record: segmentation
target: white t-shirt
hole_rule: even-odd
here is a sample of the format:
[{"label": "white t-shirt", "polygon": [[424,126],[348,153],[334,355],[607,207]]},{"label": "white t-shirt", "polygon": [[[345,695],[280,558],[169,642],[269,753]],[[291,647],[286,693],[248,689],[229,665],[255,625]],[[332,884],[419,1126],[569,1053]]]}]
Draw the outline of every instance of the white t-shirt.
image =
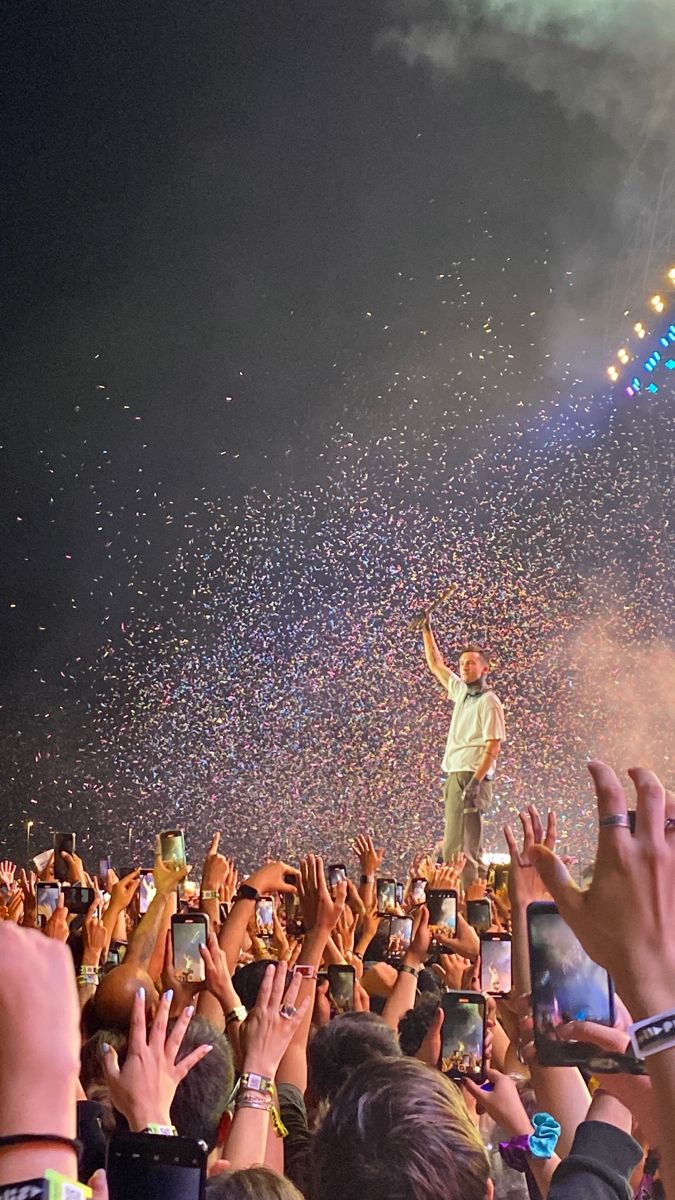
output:
[{"label": "white t-shirt", "polygon": [[[468,771],[475,771],[481,761],[487,740],[504,741],[506,736],[503,706],[492,690],[472,694],[467,686],[456,674],[451,673],[448,684],[448,694],[455,703],[442,768],[445,773]],[[494,773],[494,765],[486,777],[491,778]]]}]

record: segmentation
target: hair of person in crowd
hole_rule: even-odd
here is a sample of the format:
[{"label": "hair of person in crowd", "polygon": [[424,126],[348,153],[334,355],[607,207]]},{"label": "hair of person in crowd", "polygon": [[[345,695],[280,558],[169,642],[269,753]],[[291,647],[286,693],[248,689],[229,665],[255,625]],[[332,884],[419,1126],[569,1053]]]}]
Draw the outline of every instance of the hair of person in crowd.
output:
[{"label": "hair of person in crowd", "polygon": [[370,1060],[354,1071],[334,1100],[312,1141],[309,1194],[312,1200],[384,1200],[407,1196],[420,1200],[492,1200],[493,1192],[487,1154],[478,1132],[471,1121],[459,1089],[438,1071],[409,1058]]},{"label": "hair of person in crowd", "polygon": [[401,1052],[396,1034],[380,1017],[370,1012],[350,1012],[342,1015],[339,1020],[333,1020],[318,1030],[309,1043],[308,1052],[308,1090],[314,1103],[332,1098],[357,1067],[366,1062],[381,1058],[400,1058]]}]

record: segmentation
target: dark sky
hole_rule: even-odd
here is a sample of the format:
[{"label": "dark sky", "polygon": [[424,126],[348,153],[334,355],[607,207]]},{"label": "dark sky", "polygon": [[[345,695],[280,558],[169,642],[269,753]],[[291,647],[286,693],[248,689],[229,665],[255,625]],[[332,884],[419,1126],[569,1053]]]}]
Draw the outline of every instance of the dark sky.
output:
[{"label": "dark sky", "polygon": [[[4,19],[3,289],[2,558],[6,585],[0,623],[4,752],[12,757],[17,725],[57,706],[65,663],[93,663],[108,630],[138,612],[178,542],[163,505],[173,504],[181,528],[198,495],[237,505],[250,492],[277,495],[325,483],[325,453],[338,426],[364,444],[411,419],[421,428],[445,430],[449,469],[470,460],[501,430],[560,395],[562,315],[569,321],[567,266],[590,244],[609,259],[618,246],[610,199],[622,165],[620,153],[588,117],[567,121],[550,95],[532,93],[497,65],[440,81],[379,44],[389,19],[386,5],[362,0],[340,3],[183,3],[50,4],[21,1],[6,7]],[[514,369],[479,388],[482,327],[491,321],[501,352],[513,351]],[[21,753],[40,755],[42,733],[34,729]],[[80,736],[65,714],[63,739]],[[590,299],[581,287],[574,320]]]}]

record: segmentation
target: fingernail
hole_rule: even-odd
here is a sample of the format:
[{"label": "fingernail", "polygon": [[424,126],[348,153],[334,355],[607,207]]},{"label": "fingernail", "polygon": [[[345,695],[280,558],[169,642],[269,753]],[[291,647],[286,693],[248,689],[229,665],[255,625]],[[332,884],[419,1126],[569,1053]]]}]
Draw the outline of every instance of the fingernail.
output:
[{"label": "fingernail", "polygon": [[174,993],[172,989],[167,989],[163,997],[166,1002],[170,1004],[173,998]]},{"label": "fingernail", "polygon": [[101,1044],[101,1049],[103,1053],[103,1054],[107,1054],[111,1051],[111,1047],[110,1044],[104,1042],[102,1043]]},{"label": "fingernail", "polygon": [[202,1047],[205,1052],[206,1053],[210,1052],[213,1048],[213,1044],[206,1044]]},{"label": "fingernail", "polygon": [[195,1009],[194,1010],[194,1005],[190,1005],[185,1008],[185,1015],[191,1018],[194,1013]]},{"label": "fingernail", "polygon": [[145,989],[142,985],[141,987],[139,987],[137,992],[137,996],[140,1000],[145,1001]]}]

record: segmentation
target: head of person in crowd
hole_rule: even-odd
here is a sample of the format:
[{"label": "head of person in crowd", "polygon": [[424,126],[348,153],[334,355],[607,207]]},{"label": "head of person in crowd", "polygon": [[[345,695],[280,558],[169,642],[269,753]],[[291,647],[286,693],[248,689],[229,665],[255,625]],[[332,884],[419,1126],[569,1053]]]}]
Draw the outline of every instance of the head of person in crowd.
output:
[{"label": "head of person in crowd", "polygon": [[319,1029],[308,1045],[308,1092],[311,1102],[315,1104],[332,1099],[343,1084],[355,1070],[364,1063],[386,1058],[400,1058],[401,1052],[396,1035],[380,1017],[370,1012],[351,1012],[344,1015]]},{"label": "head of person in crowd", "polygon": [[220,1172],[209,1179],[206,1186],[206,1200],[303,1200],[302,1196],[294,1184],[287,1179],[264,1167],[254,1167],[243,1170]]},{"label": "head of person in crowd", "polygon": [[178,1053],[178,1062],[202,1044],[211,1044],[212,1051],[195,1064],[178,1085],[171,1107],[171,1118],[180,1136],[204,1141],[213,1160],[219,1158],[226,1141],[231,1121],[230,1105],[234,1084],[234,1067],[232,1051],[228,1038],[198,1016],[194,1016],[187,1028]]},{"label": "head of person in crowd", "polygon": [[236,989],[242,1005],[249,1011],[254,1008],[259,990],[267,967],[276,960],[269,958],[263,958],[246,964],[238,968],[236,972]]},{"label": "head of person in crowd", "polygon": [[440,993],[431,991],[417,996],[415,1005],[400,1020],[398,1029],[401,1051],[405,1056],[416,1058],[430,1066],[438,1066],[441,1054],[441,1034],[444,1015],[440,1003]]},{"label": "head of person in crowd", "polygon": [[405,1197],[428,1200],[492,1200],[493,1192],[486,1151],[457,1087],[442,1074],[410,1058],[369,1060],[354,1072],[337,1094],[312,1143],[309,1195],[314,1200],[401,1200]]},{"label": "head of person in crowd", "polygon": [[98,1028],[106,1028],[122,1030],[128,1029],[133,1004],[140,987],[145,989],[146,1015],[150,1021],[155,1015],[160,998],[159,993],[148,971],[137,963],[124,961],[113,970],[103,976],[98,987],[94,1002],[94,1010],[91,1018]]}]

